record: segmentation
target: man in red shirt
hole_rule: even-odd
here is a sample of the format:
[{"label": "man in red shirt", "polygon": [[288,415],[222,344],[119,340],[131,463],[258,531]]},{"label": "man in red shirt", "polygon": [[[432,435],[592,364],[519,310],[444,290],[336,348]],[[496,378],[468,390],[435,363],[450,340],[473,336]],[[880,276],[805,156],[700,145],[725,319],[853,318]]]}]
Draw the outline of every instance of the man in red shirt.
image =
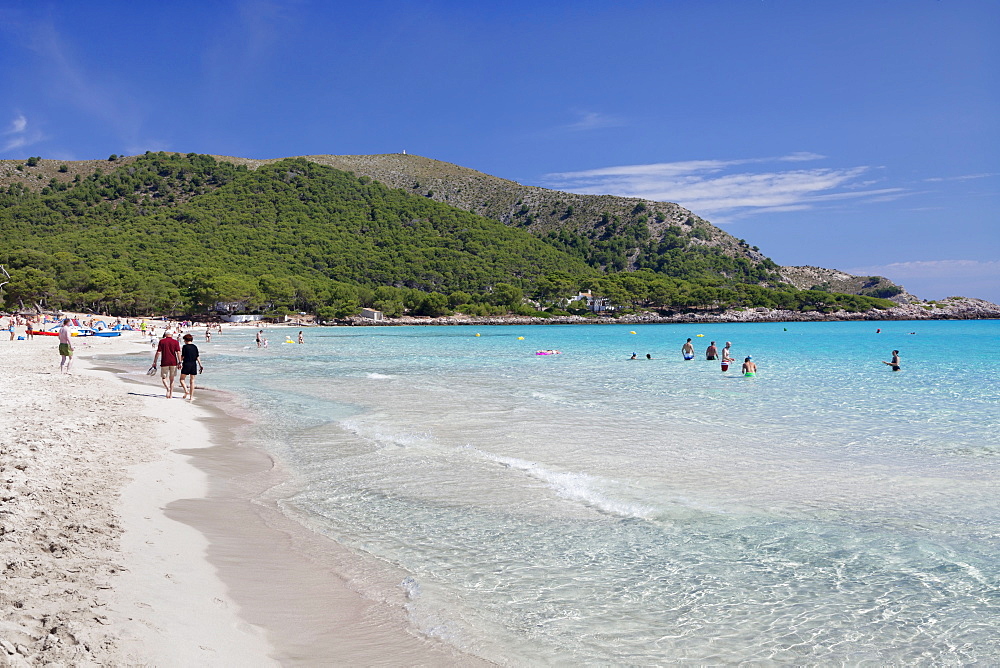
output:
[{"label": "man in red shirt", "polygon": [[172,398],[173,385],[178,368],[181,362],[180,353],[180,344],[172,336],[168,329],[159,342],[154,357],[153,364],[155,368],[159,359],[161,371],[161,381],[166,391],[166,398]]}]

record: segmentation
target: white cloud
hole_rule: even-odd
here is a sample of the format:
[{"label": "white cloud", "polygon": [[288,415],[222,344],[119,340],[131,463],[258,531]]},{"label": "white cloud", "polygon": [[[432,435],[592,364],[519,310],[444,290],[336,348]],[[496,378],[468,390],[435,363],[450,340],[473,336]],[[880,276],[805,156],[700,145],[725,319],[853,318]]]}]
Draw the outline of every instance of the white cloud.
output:
[{"label": "white cloud", "polygon": [[996,176],[1000,176],[998,173],[978,173],[976,174],[972,174],[949,177],[935,177],[923,179],[927,182],[939,182],[960,181],[973,180],[992,177]]},{"label": "white cloud", "polygon": [[10,128],[5,134],[23,133],[27,127],[27,118],[22,114],[11,121]]},{"label": "white cloud", "polygon": [[821,204],[839,200],[869,198],[895,199],[908,193],[902,188],[872,188],[878,181],[874,179],[861,180],[862,176],[870,173],[873,167],[826,168],[754,171],[751,166],[783,162],[803,162],[823,159],[823,155],[807,152],[799,152],[777,157],[723,160],[703,160],[637,165],[625,165],[572,172],[551,173],[543,177],[544,184],[553,188],[584,194],[611,194],[660,201],[672,201],[703,215],[720,215],[732,218],[753,212],[802,210]]},{"label": "white cloud", "polygon": [[29,126],[27,118],[23,114],[19,114],[8,124],[8,129],[0,133],[3,138],[0,142],[0,152],[8,152],[28,146],[38,142],[45,138],[41,132],[32,130]]},{"label": "white cloud", "polygon": [[793,162],[810,161],[824,159],[826,156],[812,152],[796,152],[777,159],[779,160],[789,162]]}]

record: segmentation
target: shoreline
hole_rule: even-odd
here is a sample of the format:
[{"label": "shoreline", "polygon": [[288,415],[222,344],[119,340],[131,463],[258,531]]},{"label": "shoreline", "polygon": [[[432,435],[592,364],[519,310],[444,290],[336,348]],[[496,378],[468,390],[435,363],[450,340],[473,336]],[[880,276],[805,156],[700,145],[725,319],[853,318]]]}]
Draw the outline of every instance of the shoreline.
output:
[{"label": "shoreline", "polygon": [[484,662],[410,630],[403,607],[362,598],[337,571],[338,562],[350,560],[345,549],[280,512],[278,489],[291,478],[265,451],[241,446],[235,434],[240,422],[221,408],[211,389],[200,388],[197,402],[165,401],[158,379],[119,372],[100,357],[152,351],[139,338],[80,341],[71,375],[60,375],[54,342],[40,338],[0,343],[0,357],[10,373],[7,386],[26,390],[6,393],[0,402],[15,419],[0,425],[3,503],[0,507],[0,541],[5,553],[5,586],[0,595],[0,665],[73,664],[182,666],[191,665],[313,665],[326,662],[365,664],[473,665]]},{"label": "shoreline", "polygon": [[356,326],[469,325],[477,326],[500,325],[589,324],[620,324],[624,325],[659,324],[752,323],[785,322],[875,321],[1000,319],[1000,305],[974,298],[950,298],[936,302],[925,302],[899,305],[890,309],[859,312],[838,311],[830,313],[811,311],[803,312],[759,307],[736,310],[673,313],[668,315],[646,312],[624,315],[617,317],[593,315],[589,316],[559,316],[545,317],[509,315],[503,316],[477,316],[457,315],[437,317],[421,316],[402,316],[390,319],[376,320],[355,316],[328,324]]},{"label": "shoreline", "polygon": [[[207,559],[237,605],[240,617],[253,627],[262,629],[274,649],[271,655],[280,665],[318,665],[332,661],[347,665],[395,664],[449,666],[486,664],[441,642],[414,634],[410,629],[400,600],[397,604],[366,599],[351,587],[343,565],[359,562],[359,557],[283,513],[279,505],[297,486],[292,474],[268,452],[242,443],[238,431],[253,427],[251,422],[232,413],[236,405],[224,397],[204,399],[212,390],[201,390],[202,407],[208,415],[199,418],[211,436],[205,447],[177,450],[208,478],[208,490],[202,498],[177,499],[165,506],[166,517],[196,529],[208,539]],[[387,570],[371,564],[361,564],[366,572]]]}]

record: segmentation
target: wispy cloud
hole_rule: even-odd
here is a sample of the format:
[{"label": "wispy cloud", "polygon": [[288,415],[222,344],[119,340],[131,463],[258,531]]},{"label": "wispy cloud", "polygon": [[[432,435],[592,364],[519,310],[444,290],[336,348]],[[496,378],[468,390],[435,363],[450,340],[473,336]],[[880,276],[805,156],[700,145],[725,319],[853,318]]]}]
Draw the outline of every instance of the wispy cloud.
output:
[{"label": "wispy cloud", "polygon": [[116,80],[114,70],[97,71],[85,65],[86,59],[80,57],[77,45],[61,33],[52,19],[42,19],[23,21],[21,33],[25,48],[37,55],[37,70],[34,75],[61,103],[83,115],[92,117],[119,135],[121,142],[135,141],[143,121],[141,109],[129,87]]},{"label": "wispy cloud", "polygon": [[825,159],[826,156],[812,152],[804,152],[795,152],[776,159],[780,161],[793,162],[811,161]]},{"label": "wispy cloud", "polygon": [[275,58],[292,28],[303,19],[301,11],[302,3],[295,0],[247,0],[238,4],[238,10],[225,25],[219,26],[217,35],[204,54],[207,99],[217,104],[229,104],[234,96],[254,93],[254,83],[264,70],[269,70],[277,62]]},{"label": "wispy cloud", "polygon": [[60,84],[64,93],[76,106],[106,121],[119,125],[126,121],[131,124],[127,108],[132,106],[127,96],[119,94],[109,85],[107,78],[90,75],[80,64],[80,59],[74,57],[70,46],[56,30],[52,24],[40,25],[37,35],[38,50],[45,56],[51,66],[56,83]]},{"label": "wispy cloud", "polygon": [[873,171],[872,167],[792,169],[756,171],[750,166],[780,163],[797,163],[820,160],[825,156],[809,152],[799,152],[776,157],[720,160],[704,160],[636,165],[626,165],[572,172],[552,173],[542,178],[548,187],[584,194],[611,194],[660,201],[674,201],[702,215],[720,215],[731,220],[755,212],[800,210],[839,200],[892,199],[907,194],[904,188],[872,188],[878,180],[861,178]]},{"label": "wispy cloud", "polygon": [[7,152],[26,147],[36,143],[44,139],[44,135],[40,131],[34,130],[29,126],[28,119],[22,114],[18,114],[8,125],[7,129],[2,132],[2,143],[0,143],[0,152]]},{"label": "wispy cloud", "polygon": [[625,125],[624,120],[615,116],[593,111],[583,110],[578,110],[574,112],[578,119],[562,128],[569,131],[578,132],[588,131],[612,127],[619,127]]},{"label": "wispy cloud", "polygon": [[884,275],[897,280],[935,278],[987,278],[1000,277],[1000,261],[956,260],[934,260],[930,261],[921,261],[899,262],[882,265],[852,268],[846,271],[858,275]]},{"label": "wispy cloud", "polygon": [[977,174],[972,174],[947,177],[933,177],[924,179],[925,182],[940,182],[963,181],[974,180],[998,176],[1000,176],[1000,173],[975,173]]},{"label": "wispy cloud", "polygon": [[11,121],[9,130],[6,132],[9,134],[23,133],[27,127],[27,119],[24,115],[20,115]]}]

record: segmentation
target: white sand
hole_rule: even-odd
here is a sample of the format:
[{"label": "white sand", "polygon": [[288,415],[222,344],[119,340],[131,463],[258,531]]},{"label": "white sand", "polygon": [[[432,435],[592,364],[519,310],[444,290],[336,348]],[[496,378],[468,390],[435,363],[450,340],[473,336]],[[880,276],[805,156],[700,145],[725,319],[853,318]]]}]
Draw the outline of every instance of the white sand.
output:
[{"label": "white sand", "polygon": [[150,349],[124,337],[73,339],[77,350],[71,375],[61,375],[55,337],[38,337],[25,341],[0,341],[0,362],[4,370],[4,390],[0,397],[0,547],[4,579],[0,600],[0,662],[16,666],[50,664],[265,665],[271,649],[260,631],[241,621],[212,567],[203,558],[208,542],[198,531],[167,519],[160,509],[172,498],[203,495],[207,477],[170,450],[179,439],[194,444],[207,440],[204,428],[189,418],[199,407],[158,397],[130,394],[106,373],[88,370],[84,358],[96,353],[141,350],[151,359]]},{"label": "white sand", "polygon": [[146,368],[153,355],[148,345],[126,337],[75,339],[76,357],[71,375],[61,375],[55,337],[0,343],[4,387],[0,397],[0,619],[0,666],[68,665],[243,666],[295,665],[477,665],[481,662],[408,632],[402,611],[360,599],[329,566],[339,548],[290,522],[271,507],[251,499],[276,481],[269,457],[234,443],[212,443],[209,425],[220,416],[195,402],[165,398],[157,380],[138,375],[126,383],[90,359],[95,354],[141,351],[136,370]]}]

